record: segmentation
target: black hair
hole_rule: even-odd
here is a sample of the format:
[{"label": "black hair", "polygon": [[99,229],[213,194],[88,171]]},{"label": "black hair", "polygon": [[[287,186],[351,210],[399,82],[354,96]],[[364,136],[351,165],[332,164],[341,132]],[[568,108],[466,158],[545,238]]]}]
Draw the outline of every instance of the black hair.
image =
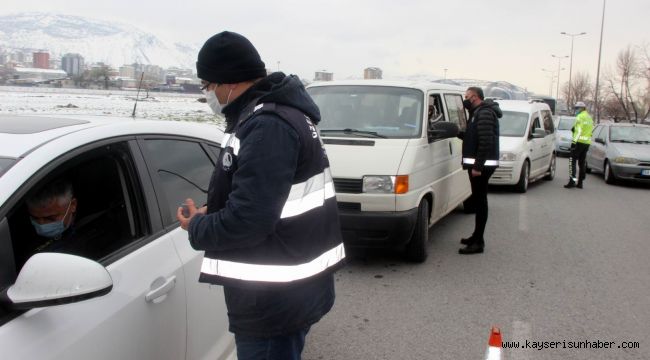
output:
[{"label": "black hair", "polygon": [[475,93],[481,100],[484,100],[484,93],[482,88],[478,87],[470,87],[466,90],[469,91],[471,91]]},{"label": "black hair", "polygon": [[31,208],[44,206],[54,199],[64,199],[66,202],[72,200],[73,196],[73,188],[71,183],[67,180],[63,178],[58,178],[45,185],[26,199],[27,206]]}]

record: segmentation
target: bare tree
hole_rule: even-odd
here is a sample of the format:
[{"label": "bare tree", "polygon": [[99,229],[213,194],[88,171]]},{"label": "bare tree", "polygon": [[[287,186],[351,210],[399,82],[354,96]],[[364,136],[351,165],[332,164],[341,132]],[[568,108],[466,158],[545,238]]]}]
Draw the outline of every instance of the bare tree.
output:
[{"label": "bare tree", "polygon": [[570,95],[569,92],[569,82],[565,83],[562,89],[562,93],[565,99],[567,99],[567,104],[570,108],[578,101],[591,102],[593,95],[593,90],[592,86],[591,79],[588,73],[584,72],[577,72],[571,81],[572,85],[572,90]]},{"label": "bare tree", "polygon": [[605,76],[608,91],[610,95],[614,96],[625,115],[625,119],[632,120],[637,122],[639,118],[639,104],[635,102],[636,95],[637,97],[639,92],[635,92],[638,81],[639,69],[639,61],[637,57],[635,49],[630,45],[625,49],[620,51],[617,58],[616,67],[614,72],[609,71]]}]

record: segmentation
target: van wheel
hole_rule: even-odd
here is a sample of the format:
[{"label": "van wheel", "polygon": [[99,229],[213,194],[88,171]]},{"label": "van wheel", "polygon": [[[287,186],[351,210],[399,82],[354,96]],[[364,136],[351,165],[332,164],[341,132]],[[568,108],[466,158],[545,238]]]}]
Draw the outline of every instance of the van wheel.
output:
[{"label": "van wheel", "polygon": [[425,261],[428,255],[427,251],[429,224],[429,208],[427,200],[423,199],[418,208],[417,220],[416,222],[414,231],[410,240],[407,244],[405,250],[405,256],[407,260],[414,262],[420,263]]},{"label": "van wheel", "polygon": [[554,154],[553,153],[552,157],[548,172],[548,173],[544,178],[544,179],[549,181],[554,179],[556,172],[556,155]]},{"label": "van wheel", "polygon": [[604,166],[604,179],[607,184],[615,184],[616,180],[614,175],[611,169],[611,167],[608,161],[606,159]]},{"label": "van wheel", "polygon": [[520,193],[524,193],[527,191],[529,183],[529,173],[530,175],[529,164],[527,160],[523,163],[519,181],[515,186],[515,190]]}]

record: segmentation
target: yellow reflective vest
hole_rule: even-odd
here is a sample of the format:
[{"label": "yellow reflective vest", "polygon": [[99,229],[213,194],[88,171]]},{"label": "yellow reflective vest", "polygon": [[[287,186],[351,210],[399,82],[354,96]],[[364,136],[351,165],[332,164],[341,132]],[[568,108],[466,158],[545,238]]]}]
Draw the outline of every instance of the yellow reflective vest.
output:
[{"label": "yellow reflective vest", "polygon": [[573,128],[573,135],[572,140],[575,144],[577,142],[587,144],[589,145],[591,142],[592,133],[593,129],[593,121],[591,117],[586,110],[582,110],[576,117],[576,121]]}]

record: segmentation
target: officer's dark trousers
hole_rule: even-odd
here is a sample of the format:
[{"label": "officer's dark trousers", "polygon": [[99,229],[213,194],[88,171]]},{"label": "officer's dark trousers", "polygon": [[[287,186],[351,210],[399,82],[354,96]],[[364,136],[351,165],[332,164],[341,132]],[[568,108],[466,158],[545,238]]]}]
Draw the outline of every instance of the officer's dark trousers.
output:
[{"label": "officer's dark trousers", "polygon": [[572,150],[569,162],[570,178],[575,181],[576,177],[576,161],[579,168],[579,176],[578,180],[581,181],[585,179],[586,175],[586,155],[589,148],[589,144],[580,143],[576,143],[576,147]]},{"label": "officer's dark trousers", "polygon": [[471,174],[471,168],[468,172],[472,191],[471,201],[476,211],[475,220],[475,228],[472,237],[475,243],[481,246],[484,246],[484,233],[488,217],[488,201],[487,196],[489,179],[494,172],[495,168],[484,168],[480,176],[472,177]]},{"label": "officer's dark trousers", "polygon": [[306,336],[309,330],[309,327],[294,333],[267,338],[254,337],[235,334],[235,339],[237,350],[237,356],[239,360],[300,360],[305,341]]}]

